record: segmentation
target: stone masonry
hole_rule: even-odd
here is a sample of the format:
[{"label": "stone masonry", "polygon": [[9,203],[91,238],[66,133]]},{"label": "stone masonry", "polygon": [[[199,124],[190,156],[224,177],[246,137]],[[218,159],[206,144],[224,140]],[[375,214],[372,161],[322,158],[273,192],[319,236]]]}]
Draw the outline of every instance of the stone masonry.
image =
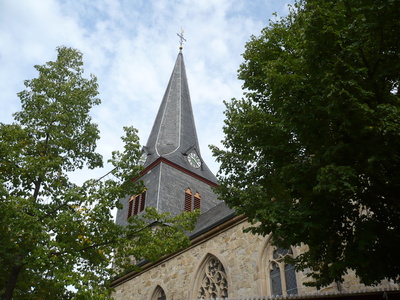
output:
[{"label": "stone masonry", "polygon": [[[266,275],[267,271],[265,266],[266,250],[270,245],[270,236],[264,237],[247,233],[243,233],[243,229],[250,225],[243,220],[198,242],[187,249],[164,259],[157,263],[145,268],[142,272],[136,274],[115,286],[113,297],[117,300],[121,299],[150,300],[158,285],[164,290],[167,300],[195,299],[197,295],[201,272],[201,264],[208,255],[212,255],[219,259],[225,269],[227,276],[229,298],[264,296],[269,296],[269,282]],[[350,271],[345,281],[340,287],[335,284],[325,288],[319,292],[335,292],[339,289],[352,290],[366,289],[355,278]],[[296,277],[298,285],[298,294],[308,294],[317,292],[315,288],[302,286],[301,282],[306,282],[307,278],[303,272],[297,272]],[[296,255],[305,249],[298,248],[293,250],[293,254]]]}]

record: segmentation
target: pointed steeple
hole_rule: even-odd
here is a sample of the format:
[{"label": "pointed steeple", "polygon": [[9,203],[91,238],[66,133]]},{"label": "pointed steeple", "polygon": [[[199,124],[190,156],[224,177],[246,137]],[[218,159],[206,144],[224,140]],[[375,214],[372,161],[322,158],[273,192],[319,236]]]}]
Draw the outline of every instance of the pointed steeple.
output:
[{"label": "pointed steeple", "polygon": [[[182,51],[178,55],[168,84],[150,135],[147,143],[143,150],[146,154],[147,158],[143,167],[149,166],[159,158],[162,157],[207,179],[216,183],[217,179],[215,177],[201,158],[200,149],[197,136],[186,73]],[[193,167],[195,162],[189,159],[194,156],[198,159],[199,167]]]},{"label": "pointed steeple", "polygon": [[214,207],[220,203],[213,189],[218,183],[216,178],[207,166],[201,157],[199,144],[194,120],[182,51],[180,51],[178,56],[147,143],[143,148],[140,162],[145,166],[140,178],[147,189],[140,195],[127,195],[121,202],[123,209],[117,212],[117,224],[126,225],[128,216],[141,213],[145,206],[155,207],[160,212],[168,212],[175,216],[184,211],[198,209],[204,212]]}]

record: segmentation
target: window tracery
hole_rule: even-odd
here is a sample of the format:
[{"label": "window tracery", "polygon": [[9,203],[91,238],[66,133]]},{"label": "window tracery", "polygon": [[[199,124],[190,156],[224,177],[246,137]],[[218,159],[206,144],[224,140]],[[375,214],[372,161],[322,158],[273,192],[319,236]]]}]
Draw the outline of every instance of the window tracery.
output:
[{"label": "window tracery", "polygon": [[271,295],[281,295],[285,296],[298,293],[296,275],[294,266],[284,261],[287,256],[294,257],[291,249],[274,248],[271,259],[270,259],[268,268],[270,285]]},{"label": "window tracery", "polygon": [[228,298],[228,285],[227,276],[224,268],[221,262],[214,256],[210,256],[204,267],[204,272],[200,284],[197,297],[199,299],[224,298]]}]

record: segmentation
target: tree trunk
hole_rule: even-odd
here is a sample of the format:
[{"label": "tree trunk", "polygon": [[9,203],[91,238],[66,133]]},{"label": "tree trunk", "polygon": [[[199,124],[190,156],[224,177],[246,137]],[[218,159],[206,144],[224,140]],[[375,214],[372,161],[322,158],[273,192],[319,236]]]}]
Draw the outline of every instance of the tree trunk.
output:
[{"label": "tree trunk", "polygon": [[4,300],[12,300],[14,290],[16,286],[18,279],[18,277],[23,267],[22,263],[21,265],[14,265],[11,271],[8,282],[7,283],[5,292],[1,295],[1,299]]}]

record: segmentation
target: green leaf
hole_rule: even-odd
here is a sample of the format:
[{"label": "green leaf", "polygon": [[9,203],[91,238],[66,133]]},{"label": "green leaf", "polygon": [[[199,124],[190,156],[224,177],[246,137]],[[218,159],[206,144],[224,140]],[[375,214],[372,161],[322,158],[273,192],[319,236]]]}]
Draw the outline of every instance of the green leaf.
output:
[{"label": "green leaf", "polygon": [[310,270],[311,285],[319,287],[341,280],[348,269],[353,269],[364,284],[373,284],[383,279],[397,280],[400,274],[400,264],[393,244],[400,243],[400,136],[400,92],[400,42],[398,38],[400,11],[399,1],[338,1],[299,0],[291,10],[288,16],[272,22],[257,36],[252,36],[243,55],[244,61],[240,67],[238,77],[244,81],[244,99],[234,99],[226,102],[223,148],[211,147],[221,167],[219,174],[220,185],[217,191],[228,205],[245,214],[253,225],[250,232],[266,235],[273,231],[275,243],[280,246],[307,244],[310,249],[295,259],[296,267]]}]

